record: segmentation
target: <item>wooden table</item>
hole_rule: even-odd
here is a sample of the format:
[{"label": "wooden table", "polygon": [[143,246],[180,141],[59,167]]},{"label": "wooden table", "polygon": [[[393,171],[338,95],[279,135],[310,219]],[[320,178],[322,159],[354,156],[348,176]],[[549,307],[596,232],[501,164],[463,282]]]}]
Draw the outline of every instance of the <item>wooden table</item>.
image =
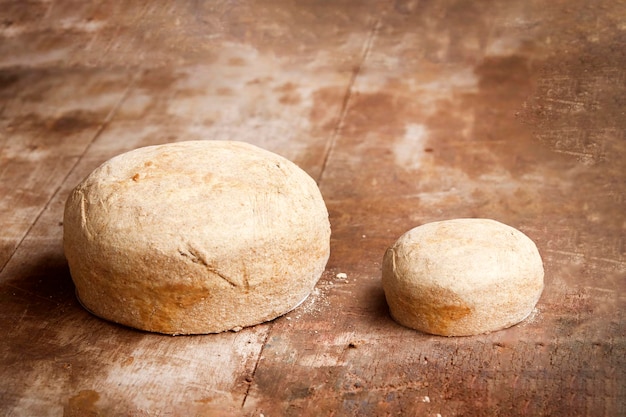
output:
[{"label": "wooden table", "polygon": [[[0,0],[0,328],[0,414],[7,416],[443,416],[626,416],[626,78],[626,7],[623,1],[388,0],[298,1],[146,1]],[[317,180],[329,209],[333,233],[330,261],[313,294],[302,306],[279,319],[234,333],[181,337],[148,334],[100,320],[79,306],[62,250],[62,213],[68,193],[83,177],[108,158],[139,146],[194,139],[245,140],[295,161]],[[544,260],[546,287],[534,313],[524,322],[507,330],[474,337],[448,338],[428,335],[402,327],[390,318],[380,283],[383,251],[408,229],[426,222],[459,217],[490,217],[522,230],[536,242]]]}]

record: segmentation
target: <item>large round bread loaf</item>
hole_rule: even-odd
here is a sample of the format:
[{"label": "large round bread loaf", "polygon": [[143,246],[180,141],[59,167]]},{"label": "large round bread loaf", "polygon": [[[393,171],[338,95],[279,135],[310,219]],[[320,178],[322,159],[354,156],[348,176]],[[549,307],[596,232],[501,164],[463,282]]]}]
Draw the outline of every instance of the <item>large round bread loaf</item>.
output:
[{"label": "large round bread loaf", "polygon": [[330,227],[327,210],[315,181],[293,163],[280,156],[245,143],[222,141],[191,141],[141,148],[113,158],[99,167],[74,189],[66,203],[64,219],[64,248],[78,297],[86,308],[100,317],[139,329],[170,334],[190,334],[213,333],[253,325],[273,319],[293,309],[309,295],[324,270],[329,254]]},{"label": "large round bread loaf", "polygon": [[449,336],[475,335],[505,328],[520,322],[530,314],[542,293],[544,272],[541,258],[534,242],[520,231],[496,221],[487,219],[456,219],[425,224],[415,228],[402,235],[394,245],[387,250],[384,256],[382,282],[392,317],[402,325],[428,333]]}]

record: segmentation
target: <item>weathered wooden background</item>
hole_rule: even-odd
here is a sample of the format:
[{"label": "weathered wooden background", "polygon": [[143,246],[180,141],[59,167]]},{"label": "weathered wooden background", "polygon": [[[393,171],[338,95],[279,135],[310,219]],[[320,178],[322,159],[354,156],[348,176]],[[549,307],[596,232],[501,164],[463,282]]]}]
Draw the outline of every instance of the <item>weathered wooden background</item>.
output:
[{"label": "weathered wooden background", "polygon": [[[0,399],[0,414],[7,416],[443,416],[625,416],[626,410],[626,6],[624,1],[484,0],[192,1],[0,0]],[[272,322],[233,333],[177,338],[143,333],[100,320],[79,307],[61,245],[63,204],[70,190],[95,167],[112,156],[140,146],[192,139],[227,139],[247,141],[276,152],[296,162],[317,180],[328,205],[333,231],[331,260],[314,293],[300,308]],[[515,227],[535,240],[544,259],[547,288],[531,318],[516,327],[483,336],[443,339],[398,326],[389,316],[380,284],[382,254],[403,232],[421,223],[457,217],[491,217]]]}]

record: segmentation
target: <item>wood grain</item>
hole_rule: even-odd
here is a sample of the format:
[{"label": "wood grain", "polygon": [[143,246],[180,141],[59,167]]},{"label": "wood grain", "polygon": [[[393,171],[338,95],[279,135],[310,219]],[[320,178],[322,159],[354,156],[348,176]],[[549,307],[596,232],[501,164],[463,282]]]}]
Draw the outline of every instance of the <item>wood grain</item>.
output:
[{"label": "wood grain", "polygon": [[[477,416],[482,415],[617,416],[626,414],[626,355],[625,148],[623,22],[626,11],[620,2],[421,1],[259,2],[176,2],[169,5],[139,0],[122,4],[64,0],[23,2],[0,0],[0,324],[6,333],[0,341],[0,414],[11,416],[204,416],[208,415],[285,416]],[[66,196],[81,179],[108,158],[136,147],[192,139],[244,140],[290,158],[317,179],[329,209],[332,228],[330,261],[313,294],[297,309],[279,319],[235,333],[187,337],[171,337],[140,332],[100,320],[79,306],[62,250],[62,214]],[[519,228],[537,243],[546,271],[546,288],[533,314],[520,325],[487,335],[457,338],[434,337],[402,327],[390,318],[380,282],[382,254],[404,231],[423,223],[457,217],[488,217]]]},{"label": "wood grain", "polygon": [[11,68],[0,71],[3,84],[0,93],[3,105],[0,116],[0,211],[3,222],[0,234],[0,266],[5,265],[18,245],[91,142],[106,124],[110,114],[123,97],[129,79],[128,74],[86,69],[61,71],[53,69],[25,69]]}]

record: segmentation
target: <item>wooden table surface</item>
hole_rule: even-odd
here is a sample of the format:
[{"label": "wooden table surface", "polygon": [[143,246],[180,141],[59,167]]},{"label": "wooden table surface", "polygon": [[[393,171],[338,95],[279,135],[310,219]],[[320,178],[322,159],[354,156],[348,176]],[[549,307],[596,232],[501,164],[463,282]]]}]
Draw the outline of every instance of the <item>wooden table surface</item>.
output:
[{"label": "wooden table surface", "polygon": [[[0,414],[4,416],[387,416],[626,416],[626,6],[623,1],[389,0],[150,1],[0,0],[0,327]],[[332,221],[331,258],[314,292],[302,306],[282,318],[235,333],[174,337],[141,332],[97,319],[78,305],[62,248],[62,213],[68,193],[85,175],[112,156],[141,146],[193,139],[242,140],[291,158],[319,182]],[[474,337],[448,338],[428,335],[399,326],[390,318],[381,287],[381,262],[384,250],[404,232],[426,222],[461,217],[490,217],[520,229],[536,242],[544,260],[546,287],[536,309],[525,322],[506,330]]]}]

